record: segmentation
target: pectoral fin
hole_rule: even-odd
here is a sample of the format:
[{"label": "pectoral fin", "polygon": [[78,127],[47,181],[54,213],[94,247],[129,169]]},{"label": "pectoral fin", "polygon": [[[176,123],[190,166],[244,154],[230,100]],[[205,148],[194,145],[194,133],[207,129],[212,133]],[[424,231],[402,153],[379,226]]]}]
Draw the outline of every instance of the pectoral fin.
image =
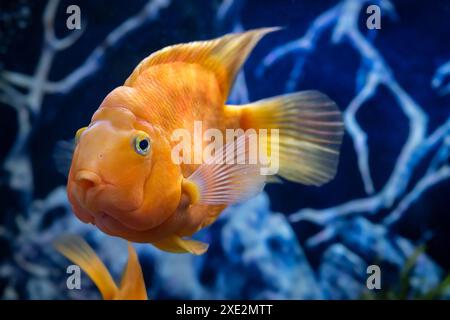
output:
[{"label": "pectoral fin", "polygon": [[183,192],[189,195],[192,204],[198,203],[212,205],[228,205],[244,201],[261,192],[264,187],[266,180],[266,176],[262,175],[260,171],[261,167],[259,163],[248,163],[251,156],[251,150],[254,138],[246,134],[241,136],[234,142],[229,143],[216,152],[214,157],[202,165],[188,178],[183,181]]},{"label": "pectoral fin", "polygon": [[183,179],[182,184],[182,189],[185,194],[188,195],[190,204],[195,204],[199,202],[201,195],[201,193],[200,186],[195,183],[195,182],[188,179]]},{"label": "pectoral fin", "polygon": [[67,140],[61,140],[56,143],[53,153],[53,157],[55,164],[56,170],[60,173],[66,177],[68,177],[72,160],[73,155],[75,148],[75,141],[73,140],[65,141]]},{"label": "pectoral fin", "polygon": [[191,253],[195,255],[200,255],[204,254],[207,250],[209,245],[205,243],[198,241],[190,239],[182,239],[181,237],[174,235],[157,242],[151,243],[156,247],[164,251],[175,253]]}]

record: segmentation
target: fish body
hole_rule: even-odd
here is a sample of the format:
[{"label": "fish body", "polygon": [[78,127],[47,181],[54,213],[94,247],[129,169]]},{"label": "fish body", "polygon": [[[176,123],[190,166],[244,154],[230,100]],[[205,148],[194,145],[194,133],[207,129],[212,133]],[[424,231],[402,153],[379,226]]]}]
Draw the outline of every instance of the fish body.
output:
[{"label": "fish body", "polygon": [[[258,166],[236,164],[216,165],[209,163],[186,162],[174,163],[172,152],[178,143],[173,138],[173,133],[180,129],[192,136],[196,134],[195,123],[201,123],[201,135],[212,129],[225,135],[227,129],[253,129],[257,131],[264,129],[277,129],[280,133],[280,143],[270,151],[280,159],[279,177],[309,185],[322,185],[335,175],[343,130],[341,115],[334,102],[318,91],[307,91],[266,99],[242,106],[229,106],[225,103],[236,75],[250,52],[260,39],[275,28],[263,28],[237,34],[230,34],[213,40],[176,45],[165,48],[151,55],[140,63],[123,85],[109,93],[93,116],[90,125],[77,131],[77,141],[68,178],[68,196],[76,215],[84,222],[94,224],[107,234],[124,238],[130,241],[150,243],[165,251],[200,254],[206,251],[208,245],[187,238],[200,229],[214,222],[222,210],[230,204],[245,200],[261,190],[268,180],[258,172]],[[237,145],[244,146],[242,153],[248,156],[249,148],[245,136],[236,139]],[[230,145],[226,144],[217,154],[237,156]],[[190,146],[194,154],[198,145],[191,141]],[[201,141],[201,146],[206,147],[208,141]]]}]

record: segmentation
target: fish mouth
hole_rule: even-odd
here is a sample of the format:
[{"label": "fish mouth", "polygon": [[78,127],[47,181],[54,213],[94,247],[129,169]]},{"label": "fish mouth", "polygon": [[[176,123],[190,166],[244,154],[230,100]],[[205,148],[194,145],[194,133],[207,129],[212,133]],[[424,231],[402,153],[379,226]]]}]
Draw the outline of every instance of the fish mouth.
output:
[{"label": "fish mouth", "polygon": [[104,189],[105,184],[103,179],[99,175],[92,171],[86,170],[81,170],[76,173],[74,180],[75,191],[74,194],[80,204],[87,209],[92,210],[91,205],[94,201],[95,197]]},{"label": "fish mouth", "polygon": [[129,197],[126,190],[114,184],[110,183],[99,174],[91,170],[81,169],[73,173],[70,187],[71,198],[76,204],[75,212],[80,212],[76,215],[84,222],[91,223],[100,226],[105,224],[104,221],[113,221],[115,226],[121,225],[119,229],[123,229],[130,233],[134,231],[143,231],[155,227],[165,221],[149,226],[144,225],[139,221],[144,203],[144,198],[134,201],[128,201]]},{"label": "fish mouth", "polygon": [[108,182],[98,174],[90,170],[79,170],[75,174],[70,187],[70,193],[75,203],[76,203],[74,212],[81,212],[77,216],[84,222],[96,224],[96,222],[103,220],[107,217],[111,218],[129,228],[133,228],[127,225],[126,221],[127,213],[137,210],[141,205],[123,208],[117,207],[110,200],[115,196],[110,192],[117,192],[117,187],[113,184]]},{"label": "fish mouth", "polygon": [[[91,206],[81,202],[77,199],[73,199],[76,201],[72,201],[72,207],[76,215],[82,222],[94,225],[108,235],[121,237],[130,241],[137,242],[149,242],[161,240],[161,235],[162,229],[158,231],[154,232],[155,229],[160,229],[160,225],[164,225],[166,220],[157,225],[144,229],[138,230],[127,222],[128,212],[121,212],[104,208],[101,206],[96,206],[96,208],[91,208],[96,204],[92,202]],[[170,216],[167,220],[171,218]]]},{"label": "fish mouth", "polygon": [[80,185],[83,189],[88,189],[101,185],[103,179],[96,173],[92,171],[86,170],[81,170],[76,173],[75,179],[76,183]]}]

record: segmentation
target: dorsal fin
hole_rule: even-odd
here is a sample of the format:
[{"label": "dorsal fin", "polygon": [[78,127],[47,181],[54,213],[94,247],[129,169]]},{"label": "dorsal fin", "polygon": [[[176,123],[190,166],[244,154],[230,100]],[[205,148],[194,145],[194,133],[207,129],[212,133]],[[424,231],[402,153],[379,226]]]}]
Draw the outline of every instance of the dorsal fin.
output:
[{"label": "dorsal fin", "polygon": [[270,32],[278,30],[278,26],[271,28],[263,28],[251,30],[246,32],[229,34],[209,41],[199,41],[183,44],[173,45],[162,49],[152,54],[143,60],[139,64],[125,82],[125,86],[133,86],[137,78],[141,74],[152,66],[174,62],[183,62],[197,64],[201,65],[214,72],[219,84],[222,93],[225,99],[228,95],[230,89],[239,70],[253,48],[264,35]]}]

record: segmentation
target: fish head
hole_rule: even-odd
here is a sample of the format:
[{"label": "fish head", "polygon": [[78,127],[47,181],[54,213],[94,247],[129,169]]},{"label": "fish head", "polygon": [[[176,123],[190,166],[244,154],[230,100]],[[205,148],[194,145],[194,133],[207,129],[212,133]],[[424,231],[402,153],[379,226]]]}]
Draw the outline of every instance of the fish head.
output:
[{"label": "fish head", "polygon": [[[181,169],[171,161],[170,154],[171,147],[163,132],[156,127],[137,117],[127,107],[113,106],[101,108],[95,113],[89,126],[78,130],[76,137],[76,144],[68,180],[68,197],[78,218],[84,222],[95,224],[106,233],[114,235],[118,233],[148,230],[161,224],[173,214],[180,200],[181,194]],[[106,221],[114,222],[114,231],[107,227]]]}]

